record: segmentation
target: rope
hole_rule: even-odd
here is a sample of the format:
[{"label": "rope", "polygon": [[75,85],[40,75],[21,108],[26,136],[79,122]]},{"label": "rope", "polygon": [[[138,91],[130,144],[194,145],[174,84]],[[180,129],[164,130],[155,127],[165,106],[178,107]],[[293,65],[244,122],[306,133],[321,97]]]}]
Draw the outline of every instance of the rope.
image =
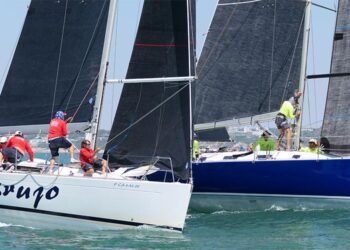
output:
[{"label": "rope", "polygon": [[2,182],[1,184],[7,186],[14,186],[19,184],[24,181],[27,177],[30,177],[34,182],[37,186],[42,187],[45,189],[48,189],[53,186],[54,182],[55,184],[57,180],[60,175],[58,174],[60,173],[57,174],[55,178],[52,182],[45,186],[39,183],[34,177],[31,173],[27,173],[29,174],[26,174],[23,178],[16,182],[11,184],[7,184]]},{"label": "rope", "polygon": [[99,73],[97,73],[97,74],[93,81],[90,85],[90,86],[86,92],[85,96],[82,99],[82,100],[74,113],[72,117],[71,123],[74,119],[74,118],[77,114],[82,105],[89,93],[97,79],[99,75]]},{"label": "rope", "polygon": [[77,77],[76,77],[71,91],[66,105],[65,110],[67,110],[69,105],[77,83],[82,70],[86,59],[91,47],[93,39],[97,30],[104,8],[105,10],[106,1],[104,1],[104,3],[101,9],[98,19],[94,28],[94,29],[93,33],[91,37],[87,48],[83,59],[78,72]]},{"label": "rope", "polygon": [[51,118],[53,117],[54,107],[55,107],[56,93],[57,89],[59,72],[60,68],[61,57],[62,53],[63,43],[65,28],[67,12],[67,9],[69,0],[66,1],[64,17],[63,21],[61,37],[59,53],[58,61],[57,66],[56,76],[55,80],[54,93],[52,105],[51,115],[50,119]]}]

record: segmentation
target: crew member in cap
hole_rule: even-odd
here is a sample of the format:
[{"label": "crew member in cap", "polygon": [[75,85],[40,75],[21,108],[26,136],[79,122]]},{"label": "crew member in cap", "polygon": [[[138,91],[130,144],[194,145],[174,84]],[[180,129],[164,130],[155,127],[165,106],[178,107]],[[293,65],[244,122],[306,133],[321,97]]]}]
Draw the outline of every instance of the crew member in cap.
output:
[{"label": "crew member in cap", "polygon": [[253,150],[255,150],[256,146],[258,146],[259,144],[260,150],[265,151],[271,151],[275,150],[275,142],[273,138],[271,138],[271,134],[269,131],[265,130],[259,138],[255,144],[254,146],[253,144]]},{"label": "crew member in cap", "polygon": [[0,138],[0,149],[1,149],[5,148],[7,141],[7,137],[4,136]]},{"label": "crew member in cap", "polygon": [[298,104],[298,100],[299,98],[302,94],[302,92],[298,91],[296,91],[293,97],[291,97],[288,101],[284,101],[275,119],[275,123],[279,131],[279,136],[277,144],[277,150],[280,150],[281,143],[285,134],[287,141],[286,150],[289,151],[291,147],[291,142],[292,132],[288,119],[299,118],[300,116],[300,112],[296,110],[296,105]]},{"label": "crew member in cap", "polygon": [[302,147],[300,150],[300,152],[306,152],[319,154],[320,153],[320,149],[318,145],[318,143],[316,139],[310,139],[308,143],[308,147]]},{"label": "crew member in cap", "polygon": [[48,136],[49,146],[51,153],[50,168],[50,172],[51,172],[53,168],[58,156],[59,156],[59,148],[69,149],[70,159],[70,163],[75,163],[80,162],[74,159],[74,148],[71,142],[66,139],[67,131],[67,123],[69,119],[65,120],[64,118],[66,114],[65,112],[61,111],[57,111],[54,118],[50,121]]},{"label": "crew member in cap", "polygon": [[5,160],[12,163],[20,162],[26,152],[28,153],[30,161],[33,161],[34,156],[33,153],[32,149],[29,144],[23,137],[23,133],[20,131],[16,131],[12,137],[8,140],[4,148],[1,150],[2,154],[0,154],[0,161],[2,164],[3,160]]}]

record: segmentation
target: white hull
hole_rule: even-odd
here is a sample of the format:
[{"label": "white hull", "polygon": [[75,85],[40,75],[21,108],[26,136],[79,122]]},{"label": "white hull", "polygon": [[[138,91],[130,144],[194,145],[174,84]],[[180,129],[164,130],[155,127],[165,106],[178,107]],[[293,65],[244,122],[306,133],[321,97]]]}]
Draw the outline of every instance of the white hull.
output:
[{"label": "white hull", "polygon": [[85,226],[89,228],[108,228],[112,227],[148,225],[165,228],[179,230],[183,229],[191,192],[192,184],[152,182],[141,180],[135,180],[70,176],[45,175],[37,174],[0,172],[0,205],[2,217],[2,222],[40,227],[70,228],[80,230]]}]

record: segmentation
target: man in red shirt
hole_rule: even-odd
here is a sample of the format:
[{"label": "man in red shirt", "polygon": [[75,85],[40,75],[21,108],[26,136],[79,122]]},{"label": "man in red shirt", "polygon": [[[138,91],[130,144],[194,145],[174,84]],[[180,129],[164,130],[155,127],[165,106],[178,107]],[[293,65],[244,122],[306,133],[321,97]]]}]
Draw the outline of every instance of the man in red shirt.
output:
[{"label": "man in red shirt", "polygon": [[12,163],[20,162],[22,159],[26,151],[28,153],[30,161],[33,161],[33,153],[32,149],[29,144],[23,137],[23,133],[20,131],[16,131],[13,137],[10,138],[3,149],[1,150],[2,154],[0,154],[0,162],[2,162],[4,157],[7,161],[8,161]]},{"label": "man in red shirt", "polygon": [[90,141],[88,140],[83,140],[81,144],[80,157],[81,166],[85,173],[84,175],[87,176],[92,176],[92,175],[96,169],[102,169],[102,174],[106,174],[105,173],[107,166],[107,161],[103,159],[98,159],[97,154],[100,149],[98,148],[94,150],[90,148]]},{"label": "man in red shirt", "polygon": [[59,148],[69,149],[70,157],[70,162],[72,163],[79,162],[74,159],[74,148],[71,142],[70,142],[66,139],[67,131],[67,121],[64,120],[65,113],[61,111],[57,111],[55,115],[55,118],[52,119],[50,123],[48,136],[49,146],[51,153],[52,157],[50,161],[50,170],[52,170],[59,154]]}]

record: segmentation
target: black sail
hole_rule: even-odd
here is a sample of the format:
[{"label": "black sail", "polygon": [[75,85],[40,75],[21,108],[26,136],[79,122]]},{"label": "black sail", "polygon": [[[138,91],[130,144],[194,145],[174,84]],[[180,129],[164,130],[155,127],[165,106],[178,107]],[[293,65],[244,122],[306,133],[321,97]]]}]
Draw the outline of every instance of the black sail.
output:
[{"label": "black sail", "polygon": [[[350,93],[349,83],[350,79],[349,75],[342,77],[338,77],[330,78],[328,89],[325,111],[321,135],[327,138],[329,142],[330,151],[334,153],[346,154],[350,154],[350,111],[349,107]],[[350,10],[350,2],[345,0],[339,0],[338,6],[338,10],[333,47],[331,67],[331,73],[350,73],[350,20],[349,16]]]},{"label": "black sail", "polygon": [[197,68],[198,80],[195,86],[194,123],[197,124],[250,116],[277,111],[281,103],[292,95],[293,91],[298,88],[299,83],[303,34],[303,25],[306,2],[302,0],[265,0],[257,2],[240,4],[229,4],[243,2],[238,0],[220,0],[213,18]]},{"label": "black sail", "polygon": [[48,124],[53,111],[64,110],[71,116],[77,113],[73,122],[83,122],[91,120],[93,99],[96,93],[96,87],[97,79],[94,81],[99,71],[104,40],[109,6],[109,0],[32,0],[27,13],[25,21],[8,74],[0,98],[0,111],[1,115],[0,126]]},{"label": "black sail", "polygon": [[[124,166],[137,166],[144,164],[154,164],[159,167],[169,169],[173,168],[177,176],[187,180],[189,175],[190,153],[190,121],[189,88],[188,82],[154,82],[152,83],[130,83],[124,85],[115,118],[105,151],[105,155],[109,160],[109,166],[113,167]],[[191,12],[194,4],[186,0],[145,0],[135,43],[127,74],[127,79],[144,78],[171,77],[184,77],[192,75],[193,70],[190,66],[194,64],[190,51],[192,55],[195,42],[192,29],[188,33],[188,28],[194,22]],[[188,13],[190,13],[190,25],[188,23]]]}]

